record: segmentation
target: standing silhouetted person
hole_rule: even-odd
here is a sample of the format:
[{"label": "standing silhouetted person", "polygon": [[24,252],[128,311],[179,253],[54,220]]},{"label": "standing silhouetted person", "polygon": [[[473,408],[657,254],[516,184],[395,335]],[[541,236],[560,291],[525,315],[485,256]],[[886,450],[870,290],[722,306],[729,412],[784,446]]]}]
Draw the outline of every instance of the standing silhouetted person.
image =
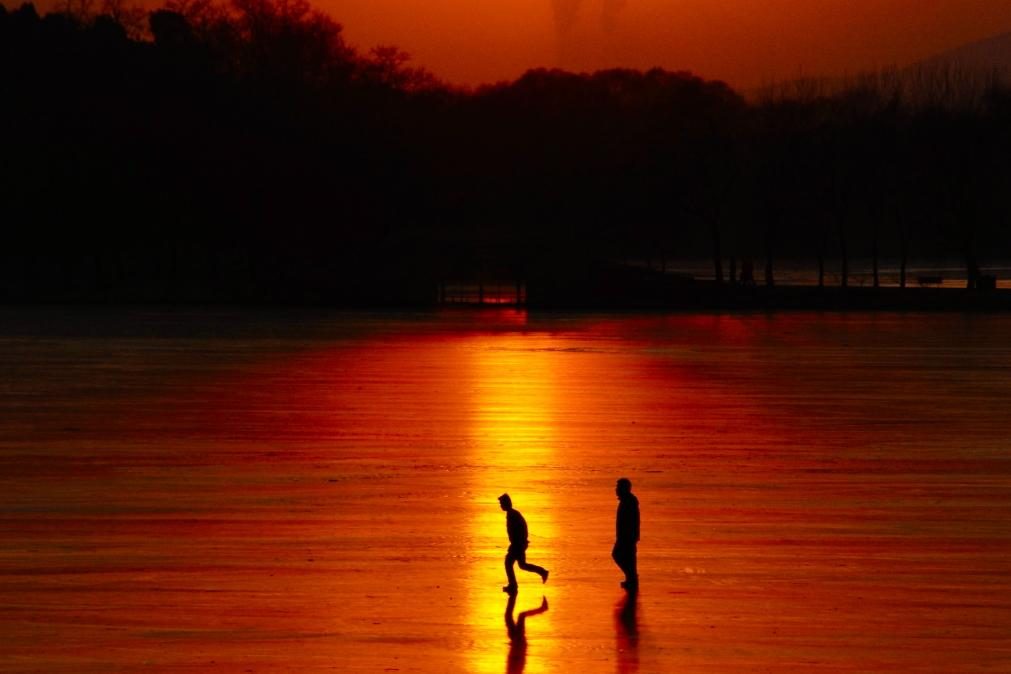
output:
[{"label": "standing silhouetted person", "polygon": [[510,543],[505,560],[505,567],[508,581],[508,585],[503,587],[503,591],[511,595],[518,591],[518,586],[512,564],[517,563],[522,570],[536,573],[541,576],[542,582],[546,582],[549,572],[543,568],[526,562],[526,551],[529,543],[528,538],[528,530],[526,522],[522,515],[512,507],[511,497],[507,494],[503,494],[498,498],[502,510],[506,512],[507,531]]},{"label": "standing silhouetted person", "polygon": [[621,478],[617,480],[615,492],[619,500],[616,517],[616,540],[612,553],[613,559],[625,575],[625,580],[621,583],[622,587],[631,592],[638,590],[637,557],[637,546],[640,536],[640,519],[638,498],[630,492],[632,486],[630,480],[626,478]]}]

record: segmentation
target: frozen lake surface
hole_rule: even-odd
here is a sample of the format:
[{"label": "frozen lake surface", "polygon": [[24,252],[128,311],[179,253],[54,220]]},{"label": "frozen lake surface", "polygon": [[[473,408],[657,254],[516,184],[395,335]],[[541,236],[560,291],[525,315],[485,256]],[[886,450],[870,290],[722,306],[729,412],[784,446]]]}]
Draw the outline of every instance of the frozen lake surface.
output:
[{"label": "frozen lake surface", "polygon": [[[0,318],[0,672],[587,672],[1011,672],[1011,316],[892,314],[659,315],[536,315],[512,310],[404,313],[2,309]],[[641,593],[629,606],[609,555],[614,533],[614,480],[630,477],[642,506]],[[505,522],[495,498],[508,491],[531,527],[530,561],[550,568],[548,584],[522,571],[515,607],[504,593]]]}]

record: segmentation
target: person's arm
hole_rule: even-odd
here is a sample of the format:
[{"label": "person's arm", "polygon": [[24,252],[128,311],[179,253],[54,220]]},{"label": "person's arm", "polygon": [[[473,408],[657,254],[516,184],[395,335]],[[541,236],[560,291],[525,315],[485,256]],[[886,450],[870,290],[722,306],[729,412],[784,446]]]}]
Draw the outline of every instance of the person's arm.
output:
[{"label": "person's arm", "polygon": [[622,543],[626,544],[638,541],[638,510],[636,504],[625,499],[619,505],[617,516],[617,540]]}]

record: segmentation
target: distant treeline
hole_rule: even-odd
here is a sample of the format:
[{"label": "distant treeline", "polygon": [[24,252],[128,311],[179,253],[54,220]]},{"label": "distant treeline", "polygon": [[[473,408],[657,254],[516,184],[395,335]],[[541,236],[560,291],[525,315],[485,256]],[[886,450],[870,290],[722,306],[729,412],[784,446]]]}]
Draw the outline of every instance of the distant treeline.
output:
[{"label": "distant treeline", "polygon": [[718,279],[726,275],[725,259],[753,259],[758,283],[775,280],[776,260],[805,260],[846,277],[847,260],[955,256],[964,261],[971,282],[987,259],[1011,259],[1011,91],[998,79],[947,71],[938,77],[871,76],[830,91],[804,86],[772,88],[749,100],[725,85],[683,72],[611,70],[588,74],[536,69],[513,81],[468,90],[443,84],[389,46],[362,53],[344,42],[341,26],[300,0],[234,0],[225,6],[201,0],[179,0],[148,14],[109,1],[99,14],[86,6],[40,16],[32,5],[0,10],[0,122],[0,190],[4,239],[0,252],[0,300],[73,299],[323,300],[344,303],[410,302],[432,298],[437,280],[476,277],[543,279],[584,274],[593,264],[622,259],[648,260],[659,269],[672,259],[710,257]]}]

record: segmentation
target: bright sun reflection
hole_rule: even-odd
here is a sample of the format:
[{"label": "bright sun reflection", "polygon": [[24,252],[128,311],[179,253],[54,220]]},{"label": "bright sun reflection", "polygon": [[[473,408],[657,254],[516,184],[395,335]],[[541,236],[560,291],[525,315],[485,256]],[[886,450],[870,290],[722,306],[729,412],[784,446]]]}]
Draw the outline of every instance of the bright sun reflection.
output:
[{"label": "bright sun reflection", "polygon": [[[536,674],[544,670],[545,651],[553,641],[551,611],[527,614],[524,644],[513,625],[511,644],[506,624],[507,596],[500,591],[506,580],[502,562],[507,546],[504,514],[498,507],[497,496],[506,491],[512,496],[515,507],[526,517],[530,533],[529,561],[550,568],[557,536],[552,492],[543,484],[545,466],[554,462],[557,445],[554,432],[555,387],[556,375],[549,338],[526,335],[475,336],[468,344],[471,386],[471,432],[476,479],[472,487],[475,510],[470,520],[470,538],[477,563],[472,565],[468,609],[474,647],[470,671]],[[538,576],[516,569],[521,591],[514,607],[516,616],[539,609],[543,592]]]}]

